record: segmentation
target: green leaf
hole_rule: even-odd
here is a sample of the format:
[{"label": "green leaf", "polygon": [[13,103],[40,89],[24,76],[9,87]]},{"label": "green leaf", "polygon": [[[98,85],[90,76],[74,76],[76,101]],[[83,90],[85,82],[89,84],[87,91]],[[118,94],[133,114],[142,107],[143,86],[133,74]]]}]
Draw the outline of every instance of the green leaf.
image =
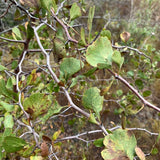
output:
[{"label": "green leaf", "polygon": [[81,16],[81,10],[79,6],[78,7],[77,3],[73,3],[71,8],[70,11],[70,20],[73,20]]},{"label": "green leaf", "polygon": [[24,157],[27,158],[32,154],[35,147],[35,145],[25,145],[24,149],[18,152],[18,154],[19,154]]},{"label": "green leaf", "polygon": [[159,150],[157,148],[153,148],[151,152],[152,155],[155,155],[159,153]]},{"label": "green leaf", "polygon": [[100,138],[96,140],[92,143],[97,147],[103,147],[105,145],[103,144],[104,138]]},{"label": "green leaf", "polygon": [[88,17],[88,24],[87,24],[89,32],[88,37],[88,43],[92,42],[91,41],[91,36],[92,24],[95,11],[95,6],[91,7],[90,6]]},{"label": "green leaf", "polygon": [[2,95],[6,97],[10,97],[8,98],[15,100],[13,101],[18,100],[18,96],[17,93],[16,93],[11,90],[6,88],[6,85],[4,79],[0,79],[0,95]]},{"label": "green leaf", "polygon": [[0,71],[3,71],[8,69],[2,65],[0,65]]},{"label": "green leaf", "polygon": [[86,44],[85,35],[85,31],[83,27],[81,27],[81,39],[79,43],[80,45],[85,46]]},{"label": "green leaf", "polygon": [[34,35],[34,31],[30,24],[28,24],[27,27],[27,39],[32,39]]},{"label": "green leaf", "polygon": [[147,97],[151,95],[151,91],[149,90],[147,90],[143,92],[143,97]]},{"label": "green leaf", "polygon": [[90,113],[89,122],[93,123],[94,124],[98,124],[98,123],[94,115],[95,114]]},{"label": "green leaf", "polygon": [[77,83],[79,79],[83,79],[85,77],[83,75],[79,75],[75,78],[72,78],[72,82],[70,86],[70,88],[74,87]]},{"label": "green leaf", "polygon": [[156,72],[155,76],[156,78],[160,78],[160,70],[159,68]]},{"label": "green leaf", "polygon": [[0,145],[0,160],[4,159],[3,158],[3,151],[2,153],[3,149]]},{"label": "green leaf", "polygon": [[4,132],[3,133],[3,137],[9,136],[13,135],[12,130],[11,128],[5,128]]},{"label": "green leaf", "polygon": [[13,88],[12,79],[10,76],[9,79],[8,78],[6,88],[9,89]]},{"label": "green leaf", "polygon": [[[55,38],[53,42],[54,56],[54,58],[59,58],[59,57],[62,58],[66,56],[66,51],[65,44],[62,40],[61,38]],[[56,57],[57,55],[58,57]]]},{"label": "green leaf", "polygon": [[60,73],[62,78],[63,76],[66,80],[71,76],[77,72],[82,68],[83,68],[84,65],[82,61],[81,63],[81,61],[76,59],[77,58],[70,57],[72,58],[63,58],[63,60],[61,64],[60,65]]},{"label": "green leaf", "polygon": [[82,75],[85,75],[87,77],[91,76],[97,69],[97,67],[93,68],[89,70],[85,73]]},{"label": "green leaf", "polygon": [[13,153],[22,149],[23,149],[23,148],[26,144],[26,143],[23,139],[15,137],[9,136],[5,137],[5,138],[3,142],[3,146],[6,152],[11,153]]},{"label": "green leaf", "polygon": [[119,65],[120,69],[122,66],[124,61],[124,57],[121,57],[121,55],[119,51],[115,50],[112,57],[113,62],[114,62]]},{"label": "green leaf", "polygon": [[53,6],[55,13],[57,10],[57,6],[55,0],[40,0],[41,6],[41,7],[45,9],[49,12],[50,12],[50,10]]},{"label": "green leaf", "polygon": [[84,92],[82,99],[82,102],[85,108],[93,110],[96,114],[97,117],[100,118],[99,115],[100,111],[102,110],[103,104],[103,96],[100,96],[100,91],[97,87],[93,87],[88,89]]},{"label": "green leaf", "polygon": [[12,115],[11,116],[8,112],[7,114],[6,112],[4,122],[4,127],[7,128],[13,128],[14,124],[13,118]]},{"label": "green leaf", "polygon": [[12,32],[15,34],[18,39],[22,40],[22,38],[20,30],[16,27],[14,27],[13,29],[12,27]]},{"label": "green leaf", "polygon": [[2,123],[4,119],[4,117],[0,117],[0,128],[2,125]]},{"label": "green leaf", "polygon": [[46,113],[52,102],[51,101],[47,95],[39,93],[35,93],[33,94],[29,97],[24,100],[23,104],[24,108],[32,117],[34,119],[40,115]]},{"label": "green leaf", "polygon": [[100,34],[102,37],[107,37],[110,41],[111,39],[111,32],[109,30],[103,29]]},{"label": "green leaf", "polygon": [[14,110],[14,105],[11,105],[3,101],[1,101],[0,104],[6,111],[11,112]]},{"label": "green leaf", "polygon": [[103,64],[106,69],[108,65],[108,67],[111,66],[112,62],[112,56],[113,52],[111,44],[107,37],[102,37],[98,38],[94,43],[93,41],[93,44],[88,47],[86,53],[86,59],[89,64],[95,67],[98,67],[98,64]]},{"label": "green leaf", "polygon": [[123,92],[121,89],[116,91],[117,96],[122,96]]},{"label": "green leaf", "polygon": [[103,143],[105,145],[106,149],[105,149],[101,152],[102,158],[106,160],[117,159],[121,159],[126,156],[130,159],[132,160],[134,158],[135,148],[137,143],[136,140],[135,136],[128,131],[127,130],[117,129],[117,130],[112,133],[114,134],[111,134],[105,137]]},{"label": "green leaf", "polygon": [[143,86],[143,81],[141,79],[137,79],[135,82],[135,84],[138,88],[139,89],[143,89],[144,85]]},{"label": "green leaf", "polygon": [[12,69],[14,69],[18,66],[18,62],[14,60],[14,62],[13,60],[11,65]]},{"label": "green leaf", "polygon": [[128,71],[127,74],[129,77],[134,77],[134,72],[132,71]]}]

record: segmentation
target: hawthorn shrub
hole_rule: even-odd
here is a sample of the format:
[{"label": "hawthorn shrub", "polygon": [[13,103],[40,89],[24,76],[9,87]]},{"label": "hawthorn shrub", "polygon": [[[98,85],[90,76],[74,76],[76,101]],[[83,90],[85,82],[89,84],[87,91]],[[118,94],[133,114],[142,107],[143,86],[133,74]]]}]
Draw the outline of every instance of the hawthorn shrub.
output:
[{"label": "hawthorn shrub", "polygon": [[[113,37],[114,29],[109,19],[104,19],[108,22],[101,22],[97,29],[95,25],[95,11],[99,9],[93,5],[89,5],[83,0],[76,1],[40,0],[10,0],[3,2],[8,6],[1,16],[2,20],[9,11],[11,6],[14,7],[14,17],[13,21],[20,21],[20,24],[2,32],[0,37],[2,46],[1,48],[0,81],[0,159],[33,159],[37,160],[44,159],[103,159],[107,160],[116,159],[137,159],[144,160],[159,157],[159,116],[160,108],[158,108],[160,69],[159,71],[160,52],[150,44],[141,41],[141,49],[136,43],[133,34],[136,29],[132,32],[130,30],[132,26],[128,24],[128,30],[121,30],[118,40]],[[125,11],[122,7],[120,16],[124,16]]]}]

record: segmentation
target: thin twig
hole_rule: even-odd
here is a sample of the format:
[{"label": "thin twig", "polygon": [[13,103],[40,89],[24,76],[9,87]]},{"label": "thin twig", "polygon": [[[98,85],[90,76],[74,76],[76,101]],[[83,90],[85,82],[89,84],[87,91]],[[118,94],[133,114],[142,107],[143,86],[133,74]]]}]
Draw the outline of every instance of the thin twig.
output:
[{"label": "thin twig", "polygon": [[151,58],[142,52],[135,48],[134,48],[127,46],[118,46],[112,45],[113,48],[118,49],[122,49],[127,48],[128,49],[136,52],[140,55],[142,55],[150,60],[151,64],[152,62]]},{"label": "thin twig", "polygon": [[71,37],[65,24],[58,18],[54,12],[54,10],[55,9],[51,8],[51,12],[54,19],[62,26],[66,33],[68,40],[69,41],[73,42],[74,43],[78,44],[78,41],[74,39]]},{"label": "thin twig", "polygon": [[17,40],[9,39],[4,37],[0,37],[0,39],[5,40],[9,42],[20,43],[25,43],[25,41],[23,40]]},{"label": "thin twig", "polygon": [[142,97],[144,96],[141,96],[139,92],[132,86],[123,78],[119,75],[118,74],[113,72],[112,70],[108,69],[108,70],[115,78],[119,80],[133,92],[142,102],[143,104],[153,109],[158,111],[159,112],[160,112],[160,108],[157,107],[149,102]]}]

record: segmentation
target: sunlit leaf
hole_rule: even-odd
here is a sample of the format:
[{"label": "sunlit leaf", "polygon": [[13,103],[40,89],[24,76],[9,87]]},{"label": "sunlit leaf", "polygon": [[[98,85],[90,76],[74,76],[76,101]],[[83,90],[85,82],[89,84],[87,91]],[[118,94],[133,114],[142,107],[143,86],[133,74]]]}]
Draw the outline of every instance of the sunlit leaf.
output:
[{"label": "sunlit leaf", "polygon": [[13,88],[12,79],[10,76],[9,79],[7,81],[6,88],[10,89]]},{"label": "sunlit leaf", "polygon": [[12,27],[12,32],[15,34],[18,39],[22,40],[22,38],[20,30],[16,27],[14,27],[13,29]]},{"label": "sunlit leaf", "polygon": [[7,68],[2,65],[0,65],[0,71],[9,70]]},{"label": "sunlit leaf", "polygon": [[5,115],[4,123],[4,127],[7,128],[13,128],[14,124],[13,118],[11,114],[7,113]]},{"label": "sunlit leaf", "polygon": [[43,157],[41,156],[32,156],[31,155],[30,160],[43,160]]},{"label": "sunlit leaf", "polygon": [[53,135],[52,140],[54,141],[58,138],[61,133],[61,130],[56,131]]},{"label": "sunlit leaf", "polygon": [[76,19],[76,18],[81,16],[81,10],[79,6],[78,7],[77,3],[73,3],[71,8],[70,11],[70,19],[72,20]]},{"label": "sunlit leaf", "polygon": [[11,112],[14,110],[14,105],[11,105],[3,101],[1,101],[0,104],[6,111]]},{"label": "sunlit leaf", "polygon": [[96,40],[93,44],[88,47],[86,53],[86,59],[89,64],[95,67],[98,67],[100,63],[101,64],[105,66],[104,68],[110,67],[112,63],[112,58],[113,52],[111,44],[107,37],[100,37],[100,38]]}]

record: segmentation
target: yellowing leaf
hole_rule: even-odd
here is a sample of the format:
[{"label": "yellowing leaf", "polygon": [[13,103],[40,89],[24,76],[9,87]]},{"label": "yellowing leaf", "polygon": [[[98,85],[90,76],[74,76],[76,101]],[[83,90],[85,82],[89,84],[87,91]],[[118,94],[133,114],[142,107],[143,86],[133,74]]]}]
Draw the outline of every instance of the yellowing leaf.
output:
[{"label": "yellowing leaf", "polygon": [[49,107],[51,104],[51,99],[50,101],[49,96],[46,95],[41,93],[35,93],[33,94],[29,97],[24,100],[23,105],[25,110],[34,118],[38,117],[38,116],[47,112]]},{"label": "yellowing leaf", "polygon": [[120,34],[120,39],[121,37],[122,41],[127,42],[128,41],[130,37],[130,33],[128,32],[124,32]]},{"label": "yellowing leaf", "polygon": [[[12,28],[12,32],[13,34],[12,35],[14,35],[14,37],[13,37],[16,40],[17,40],[16,37],[19,39],[22,40],[22,36],[21,36],[20,30],[17,27]],[[15,37],[15,36],[17,36]]]},{"label": "yellowing leaf", "polygon": [[43,160],[43,157],[41,156],[32,156],[31,155],[30,160]]},{"label": "yellowing leaf", "polygon": [[137,148],[136,146],[135,151],[137,155],[140,159],[141,160],[145,160],[145,155],[142,150],[138,147]]},{"label": "yellowing leaf", "polygon": [[58,138],[61,132],[61,130],[59,130],[55,132],[52,139],[54,141]]},{"label": "yellowing leaf", "polygon": [[112,133],[114,134],[110,134],[105,137],[103,143],[105,145],[106,149],[105,149],[101,152],[102,158],[106,160],[112,160],[110,159],[118,160],[123,158],[121,157],[128,157],[129,159],[133,159],[134,157],[135,148],[137,143],[136,140],[135,136],[131,134],[132,133],[126,130],[121,129],[117,129],[117,130]]}]

